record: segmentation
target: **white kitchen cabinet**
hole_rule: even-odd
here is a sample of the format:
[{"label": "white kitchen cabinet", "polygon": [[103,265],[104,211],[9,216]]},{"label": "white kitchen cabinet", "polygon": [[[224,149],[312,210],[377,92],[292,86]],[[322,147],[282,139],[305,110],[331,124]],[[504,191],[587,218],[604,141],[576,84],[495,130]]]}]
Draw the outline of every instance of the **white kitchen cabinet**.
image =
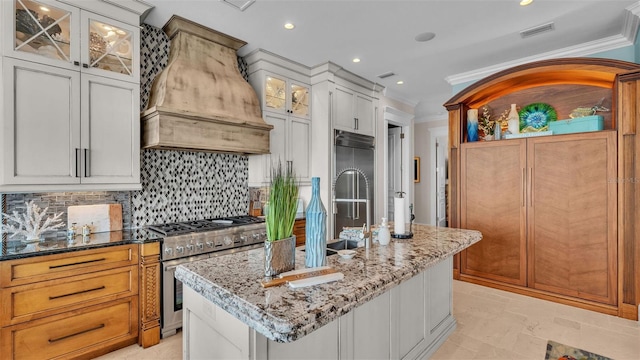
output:
[{"label": "white kitchen cabinet", "polygon": [[358,133],[365,135],[374,136],[375,122],[375,108],[374,99],[368,96],[348,88],[336,85],[335,90],[335,104],[333,117],[334,121],[333,128]]},{"label": "white kitchen cabinet", "polygon": [[189,287],[184,287],[183,359],[216,358],[259,359],[426,359],[433,355],[455,329],[456,323],[453,314],[451,266],[453,258],[449,257],[408,280],[363,304],[296,341],[284,343],[272,341],[213,303]]},{"label": "white kitchen cabinet", "polygon": [[301,184],[309,184],[311,177],[310,165],[311,133],[311,94],[308,75],[302,75],[305,69],[300,69],[300,65],[262,50],[259,50],[244,57],[248,64],[249,81],[260,98],[265,122],[274,126],[270,133],[270,154],[249,156],[249,186],[262,186],[269,183],[271,176],[271,170],[281,162],[283,166],[292,169]]},{"label": "white kitchen cabinet", "polygon": [[[15,0],[3,2],[4,12],[8,18],[3,23],[3,37],[4,55],[11,57],[69,69],[80,69],[84,72],[139,83],[140,73],[139,50],[140,43],[139,29],[135,26],[119,21],[57,1],[47,0]],[[15,13],[15,18],[9,17]]]},{"label": "white kitchen cabinet", "polygon": [[[3,126],[5,130],[1,138],[3,151],[0,182],[0,190],[11,191],[100,190],[140,189],[139,61],[140,28],[107,18],[101,14],[120,16],[135,24],[139,21],[139,14],[124,16],[123,9],[100,2],[96,3],[76,2],[82,6],[87,5],[100,14],[69,6],[68,2],[15,0],[2,3],[3,16],[9,20],[3,22],[3,53],[2,70]],[[60,26],[51,33],[45,33],[53,26]]]},{"label": "white kitchen cabinet", "polygon": [[259,173],[257,181],[267,183],[270,181],[271,169],[281,163],[283,167],[287,167],[292,170],[301,183],[305,183],[310,182],[310,154],[309,150],[310,136],[310,121],[305,119],[283,114],[264,112],[264,120],[275,127],[270,132],[270,154],[250,156],[250,167],[256,160],[263,163],[256,165],[265,170]]}]

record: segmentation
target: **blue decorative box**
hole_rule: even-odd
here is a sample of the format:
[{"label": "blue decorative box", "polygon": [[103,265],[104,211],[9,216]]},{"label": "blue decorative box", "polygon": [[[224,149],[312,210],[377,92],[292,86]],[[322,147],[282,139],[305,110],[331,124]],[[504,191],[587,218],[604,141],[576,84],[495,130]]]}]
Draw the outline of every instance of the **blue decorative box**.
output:
[{"label": "blue decorative box", "polygon": [[602,115],[593,115],[592,116],[588,116],[564,120],[561,120],[549,122],[549,128],[553,133],[554,135],[571,133],[595,131],[603,130],[604,126],[604,120]]}]

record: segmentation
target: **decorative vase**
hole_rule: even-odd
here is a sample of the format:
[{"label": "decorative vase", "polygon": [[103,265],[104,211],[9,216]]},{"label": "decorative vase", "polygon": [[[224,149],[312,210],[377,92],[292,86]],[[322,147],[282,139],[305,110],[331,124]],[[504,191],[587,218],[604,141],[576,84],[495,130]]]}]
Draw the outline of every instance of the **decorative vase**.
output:
[{"label": "decorative vase", "polygon": [[320,177],[312,177],[312,197],[306,210],[305,243],[305,267],[317,267],[326,265],[326,249],[327,245],[326,234],[326,225],[327,213],[320,197]]},{"label": "decorative vase", "polygon": [[478,115],[477,109],[469,109],[467,112],[467,142],[473,142],[478,141]]},{"label": "decorative vase", "polygon": [[381,224],[378,230],[378,240],[379,244],[384,246],[389,244],[391,236],[387,221],[387,218],[383,217],[382,220]]},{"label": "decorative vase", "polygon": [[284,272],[293,270],[295,267],[295,256],[296,238],[295,235],[291,236],[291,237],[274,241],[265,241],[265,277],[272,277]]},{"label": "decorative vase", "polygon": [[499,121],[496,121],[494,133],[494,139],[496,140],[500,140],[501,138],[501,125]]},{"label": "decorative vase", "polygon": [[518,134],[520,130],[520,122],[519,115],[516,108],[516,104],[511,104],[511,108],[509,113],[508,116],[508,129],[511,134]]}]

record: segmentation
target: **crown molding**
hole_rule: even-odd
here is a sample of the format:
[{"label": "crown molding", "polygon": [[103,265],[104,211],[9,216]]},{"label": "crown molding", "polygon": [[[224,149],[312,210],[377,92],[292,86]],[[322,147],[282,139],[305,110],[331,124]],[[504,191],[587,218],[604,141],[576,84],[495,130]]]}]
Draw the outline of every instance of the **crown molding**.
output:
[{"label": "crown molding", "polygon": [[640,27],[640,2],[638,2],[626,8],[623,23],[622,35],[628,39],[632,44],[635,44],[636,39],[639,27]]}]

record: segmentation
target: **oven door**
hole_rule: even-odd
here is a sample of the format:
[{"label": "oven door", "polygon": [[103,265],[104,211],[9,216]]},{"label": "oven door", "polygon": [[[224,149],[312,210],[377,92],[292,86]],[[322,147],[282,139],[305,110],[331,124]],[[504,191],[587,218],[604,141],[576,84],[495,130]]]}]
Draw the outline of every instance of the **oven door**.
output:
[{"label": "oven door", "polygon": [[183,284],[174,277],[175,270],[178,265],[209,258],[211,254],[204,254],[185,258],[171,260],[162,262],[163,271],[162,274],[162,303],[161,332],[162,338],[169,336],[174,335],[178,329],[182,327]]}]

